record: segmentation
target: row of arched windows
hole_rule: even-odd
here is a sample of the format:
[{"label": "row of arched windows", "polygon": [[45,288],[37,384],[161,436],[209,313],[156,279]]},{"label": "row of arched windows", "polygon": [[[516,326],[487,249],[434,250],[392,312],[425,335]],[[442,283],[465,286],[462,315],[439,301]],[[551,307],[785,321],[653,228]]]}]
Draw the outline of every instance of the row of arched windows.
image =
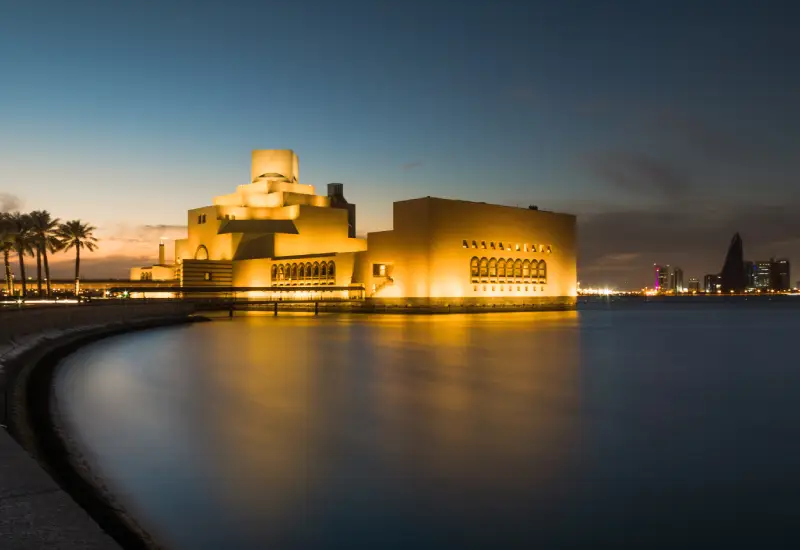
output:
[{"label": "row of arched windows", "polygon": [[334,284],[335,280],[335,263],[332,261],[315,262],[278,264],[273,264],[271,270],[271,277],[273,284]]},{"label": "row of arched windows", "polygon": [[[501,241],[496,244],[494,241],[489,241],[487,246],[487,241],[479,241],[471,240],[471,248],[476,249],[478,248],[496,250],[502,250],[522,252],[545,253],[549,254],[552,253],[552,247],[551,245],[524,243],[513,243],[506,241],[505,244]],[[463,248],[470,248],[469,240],[463,240],[462,243]]]},{"label": "row of arched windows", "polygon": [[472,282],[490,281],[495,282],[512,282],[516,281],[538,283],[547,283],[547,266],[544,260],[534,260],[484,258],[472,257],[470,264],[470,276]]}]

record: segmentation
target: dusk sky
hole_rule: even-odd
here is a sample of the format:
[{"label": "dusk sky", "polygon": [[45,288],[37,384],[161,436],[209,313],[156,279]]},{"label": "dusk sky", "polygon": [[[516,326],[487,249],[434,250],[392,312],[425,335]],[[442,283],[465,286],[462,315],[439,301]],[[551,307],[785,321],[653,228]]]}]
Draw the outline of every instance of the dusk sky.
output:
[{"label": "dusk sky", "polygon": [[[301,179],[323,193],[327,182],[344,182],[346,198],[358,205],[358,233],[391,228],[392,201],[430,195],[577,213],[579,222],[579,278],[582,284],[638,288],[650,282],[653,262],[682,266],[687,278],[719,270],[731,235],[740,231],[748,260],[789,257],[794,265],[793,284],[800,270],[800,8],[789,2],[389,2],[83,1],[0,0],[0,209],[47,209],[62,219],[80,218],[98,227],[101,249],[85,262],[84,277],[126,276],[128,266],[153,262],[159,237],[183,237],[187,211],[248,182],[251,149],[292,148],[299,154]],[[63,256],[53,275],[68,275],[72,256]]]}]

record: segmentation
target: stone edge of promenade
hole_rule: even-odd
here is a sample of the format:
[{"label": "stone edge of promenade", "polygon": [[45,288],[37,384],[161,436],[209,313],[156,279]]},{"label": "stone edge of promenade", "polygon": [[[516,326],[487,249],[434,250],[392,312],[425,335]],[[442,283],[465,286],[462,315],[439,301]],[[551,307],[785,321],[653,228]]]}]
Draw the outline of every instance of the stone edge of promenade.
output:
[{"label": "stone edge of promenade", "polygon": [[[5,550],[37,548],[82,549],[104,549],[118,548],[117,544],[50,476],[35,458],[5,429],[0,429],[0,546]],[[85,305],[0,311],[0,415],[4,426],[9,422],[13,407],[7,398],[15,389],[9,386],[14,383],[17,373],[26,367],[24,357],[34,350],[59,346],[82,335],[121,331],[128,327],[141,326],[147,322],[188,316],[190,310],[184,304],[165,304]]]}]

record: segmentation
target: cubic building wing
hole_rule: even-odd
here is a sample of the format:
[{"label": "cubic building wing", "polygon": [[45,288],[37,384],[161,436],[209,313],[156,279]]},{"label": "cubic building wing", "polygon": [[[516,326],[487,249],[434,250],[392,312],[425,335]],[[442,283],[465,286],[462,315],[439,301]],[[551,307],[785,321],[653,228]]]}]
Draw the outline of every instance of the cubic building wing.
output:
[{"label": "cubic building wing", "polygon": [[251,182],[237,187],[234,193],[213,198],[212,204],[188,211],[188,236],[175,242],[175,263],[166,265],[161,251],[158,266],[131,269],[131,280],[172,278],[182,287],[231,287],[290,300],[295,296],[310,297],[337,294],[389,305],[455,305],[510,304],[573,307],[576,293],[575,217],[567,214],[450,199],[427,197],[393,203],[393,229],[369,233],[365,239],[356,237],[356,206],[345,199],[342,183],[328,184],[327,195],[316,195],[313,186],[299,183],[299,159],[292,150],[261,150],[252,152]]}]

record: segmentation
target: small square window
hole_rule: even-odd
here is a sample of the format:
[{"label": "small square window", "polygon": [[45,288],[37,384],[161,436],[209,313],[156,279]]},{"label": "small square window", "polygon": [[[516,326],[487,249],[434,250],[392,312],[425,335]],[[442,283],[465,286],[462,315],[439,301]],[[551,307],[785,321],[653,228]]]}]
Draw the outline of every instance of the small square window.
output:
[{"label": "small square window", "polygon": [[472,243],[472,248],[475,249],[477,248],[477,244],[476,241],[473,240]]},{"label": "small square window", "polygon": [[486,291],[486,286],[483,286],[482,289],[484,291]]},{"label": "small square window", "polygon": [[537,249],[535,244],[531,244],[530,246],[531,248],[531,252],[537,252]]},{"label": "small square window", "polygon": [[204,280],[207,281],[211,281],[212,279],[212,273],[210,272],[205,272],[204,275]]},{"label": "small square window", "polygon": [[473,289],[475,291],[477,291],[478,290],[478,286],[474,286]]},{"label": "small square window", "polygon": [[525,292],[528,292],[528,288],[526,285],[525,290]]},{"label": "small square window", "polygon": [[547,254],[548,254],[552,253],[552,249],[550,245],[548,245],[546,249]]},{"label": "small square window", "polygon": [[528,252],[528,245],[526,242],[523,246],[524,250],[524,252]]},{"label": "small square window", "polygon": [[469,248],[469,246],[467,240],[463,240],[462,243],[463,248]]},{"label": "small square window", "polygon": [[515,246],[515,251],[520,251],[520,245],[517,243]]},{"label": "small square window", "polygon": [[482,249],[486,249],[487,248],[486,243],[485,241],[481,241],[481,245]]},{"label": "small square window", "polygon": [[495,291],[495,286],[493,286],[491,287],[492,291]]},{"label": "small square window", "polygon": [[499,242],[498,248],[501,250],[505,249],[504,248],[504,246],[502,242]]},{"label": "small square window", "polygon": [[373,276],[376,277],[385,277],[387,273],[387,268],[386,264],[373,264]]},{"label": "small square window", "polygon": [[495,248],[495,244],[494,242],[490,242],[490,248],[493,250],[497,249]]}]

